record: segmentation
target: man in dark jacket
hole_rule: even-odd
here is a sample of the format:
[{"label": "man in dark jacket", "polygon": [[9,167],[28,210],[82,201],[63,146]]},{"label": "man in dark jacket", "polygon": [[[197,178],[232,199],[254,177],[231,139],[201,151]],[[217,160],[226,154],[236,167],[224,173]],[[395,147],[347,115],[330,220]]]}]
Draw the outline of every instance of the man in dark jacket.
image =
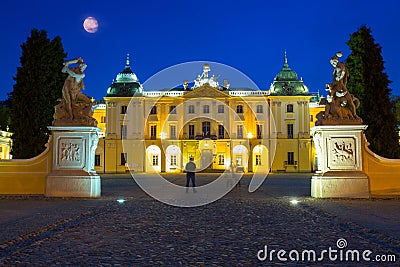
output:
[{"label": "man in dark jacket", "polygon": [[186,173],[186,187],[189,187],[189,182],[191,179],[192,183],[192,186],[195,187],[195,178],[196,164],[194,163],[194,159],[195,158],[191,157],[189,162],[187,163],[185,167]]}]

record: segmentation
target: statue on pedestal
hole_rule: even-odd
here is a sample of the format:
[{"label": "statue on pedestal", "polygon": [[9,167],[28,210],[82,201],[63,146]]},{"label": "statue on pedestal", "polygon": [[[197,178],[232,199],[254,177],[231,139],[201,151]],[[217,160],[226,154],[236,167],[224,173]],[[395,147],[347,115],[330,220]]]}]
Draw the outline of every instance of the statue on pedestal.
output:
[{"label": "statue on pedestal", "polygon": [[[97,126],[97,121],[92,117],[93,113],[92,108],[94,104],[86,95],[82,93],[80,89],[84,89],[83,79],[85,76],[84,71],[87,66],[81,57],[64,62],[63,72],[68,74],[62,89],[62,99],[59,99],[60,103],[55,106],[55,110],[53,124],[55,126]],[[77,64],[77,67],[70,67],[71,64]]]},{"label": "statue on pedestal", "polygon": [[346,87],[349,75],[347,67],[342,63],[337,60],[342,57],[342,53],[338,52],[329,60],[334,69],[332,83],[325,86],[328,93],[325,111],[318,113],[316,125],[362,125],[362,120],[356,113],[356,109],[360,104],[359,100],[350,93]]}]

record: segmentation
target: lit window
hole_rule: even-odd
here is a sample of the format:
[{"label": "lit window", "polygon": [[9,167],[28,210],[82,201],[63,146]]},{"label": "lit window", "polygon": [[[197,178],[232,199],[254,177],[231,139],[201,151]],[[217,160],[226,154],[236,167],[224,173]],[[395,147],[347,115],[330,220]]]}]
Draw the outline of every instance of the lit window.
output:
[{"label": "lit window", "polygon": [[218,157],[218,165],[224,165],[224,155],[223,154],[219,154]]},{"label": "lit window", "polygon": [[170,125],[170,139],[176,139],[176,126],[174,125]]},{"label": "lit window", "polygon": [[261,162],[261,155],[259,154],[257,155],[255,155],[255,165],[259,166],[262,165]]},{"label": "lit window", "polygon": [[171,165],[176,166],[177,164],[177,156],[175,155],[171,155],[170,160]]},{"label": "lit window", "polygon": [[158,166],[158,155],[153,155],[152,158],[152,166]]}]

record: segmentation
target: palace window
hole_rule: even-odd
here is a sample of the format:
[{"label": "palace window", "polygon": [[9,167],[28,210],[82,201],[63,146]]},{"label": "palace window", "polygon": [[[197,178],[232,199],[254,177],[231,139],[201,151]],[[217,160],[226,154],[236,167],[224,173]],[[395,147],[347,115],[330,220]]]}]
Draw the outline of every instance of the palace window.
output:
[{"label": "palace window", "polygon": [[95,166],[100,166],[100,155],[97,155],[96,153],[95,158]]},{"label": "palace window", "polygon": [[237,125],[237,138],[239,139],[243,139],[243,125]]},{"label": "palace window", "polygon": [[152,139],[156,139],[157,137],[157,129],[156,125],[151,125],[150,128],[150,138]]},{"label": "palace window", "polygon": [[152,155],[152,166],[158,166],[158,155]]},{"label": "palace window", "polygon": [[209,113],[209,105],[204,105],[203,108],[203,113]]},{"label": "palace window", "polygon": [[170,112],[168,113],[172,114],[176,114],[176,106],[170,106]]},{"label": "palace window", "polygon": [[236,112],[240,114],[243,113],[243,106],[241,105],[237,105],[236,110]]},{"label": "palace window", "polygon": [[210,122],[208,121],[204,121],[206,122],[202,122],[202,130],[203,136],[209,136],[210,134]]},{"label": "palace window", "polygon": [[106,117],[105,116],[101,116],[101,123],[105,123],[106,121]]},{"label": "palace window", "polygon": [[261,156],[262,155],[259,154],[255,155],[255,165],[259,166],[262,165],[261,162]]},{"label": "palace window", "polygon": [[218,165],[224,165],[224,154],[219,154],[218,157]]},{"label": "palace window", "polygon": [[155,106],[154,105],[151,109],[150,114],[157,114],[157,107]]},{"label": "palace window", "polygon": [[257,105],[256,112],[259,113],[263,113],[263,106],[261,105]]},{"label": "palace window", "polygon": [[124,106],[121,106],[121,114],[126,114],[127,110],[127,106],[126,105],[122,105]]},{"label": "palace window", "polygon": [[127,162],[127,153],[121,153],[120,164],[122,166],[124,166]]},{"label": "palace window", "polygon": [[293,124],[287,124],[287,134],[289,139],[293,139]]},{"label": "palace window", "polygon": [[294,165],[294,152],[288,152],[287,155],[287,164],[290,165]]},{"label": "palace window", "polygon": [[192,114],[195,113],[195,109],[194,105],[189,105],[188,108],[188,113]]},{"label": "palace window", "polygon": [[288,104],[287,107],[287,111],[288,113],[292,113],[293,111],[293,104]]},{"label": "palace window", "polygon": [[223,125],[218,125],[218,138],[220,139],[224,139],[224,134],[225,130]]},{"label": "palace window", "polygon": [[195,136],[193,135],[195,134],[194,125],[189,125],[189,139],[194,139]]},{"label": "palace window", "polygon": [[170,158],[170,163],[172,166],[176,166],[177,164],[177,156],[175,155],[171,155]]},{"label": "palace window", "polygon": [[257,139],[262,139],[262,125],[261,124],[257,124],[256,126],[257,132]]},{"label": "palace window", "polygon": [[224,105],[218,105],[218,113],[224,113]]},{"label": "palace window", "polygon": [[310,121],[313,122],[314,121],[313,116],[314,115],[310,115]]},{"label": "palace window", "polygon": [[125,125],[121,125],[121,138],[122,140],[126,140],[127,138],[127,126]]},{"label": "palace window", "polygon": [[176,126],[174,125],[170,125],[170,139],[176,139]]}]

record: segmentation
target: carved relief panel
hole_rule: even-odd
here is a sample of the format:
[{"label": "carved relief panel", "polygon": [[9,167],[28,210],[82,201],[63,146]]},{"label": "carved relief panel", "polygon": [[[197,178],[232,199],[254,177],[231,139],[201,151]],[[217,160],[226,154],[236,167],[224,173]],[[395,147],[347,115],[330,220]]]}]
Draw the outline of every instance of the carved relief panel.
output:
[{"label": "carved relief panel", "polygon": [[354,170],[358,169],[358,160],[356,150],[357,149],[356,144],[356,139],[353,137],[329,137],[327,140],[328,164],[328,168],[332,170]]},{"label": "carved relief panel", "polygon": [[57,144],[58,148],[57,159],[57,167],[63,169],[65,168],[70,169],[83,168],[85,165],[85,140],[79,137],[75,138],[70,138],[72,137],[67,138],[59,137]]}]

